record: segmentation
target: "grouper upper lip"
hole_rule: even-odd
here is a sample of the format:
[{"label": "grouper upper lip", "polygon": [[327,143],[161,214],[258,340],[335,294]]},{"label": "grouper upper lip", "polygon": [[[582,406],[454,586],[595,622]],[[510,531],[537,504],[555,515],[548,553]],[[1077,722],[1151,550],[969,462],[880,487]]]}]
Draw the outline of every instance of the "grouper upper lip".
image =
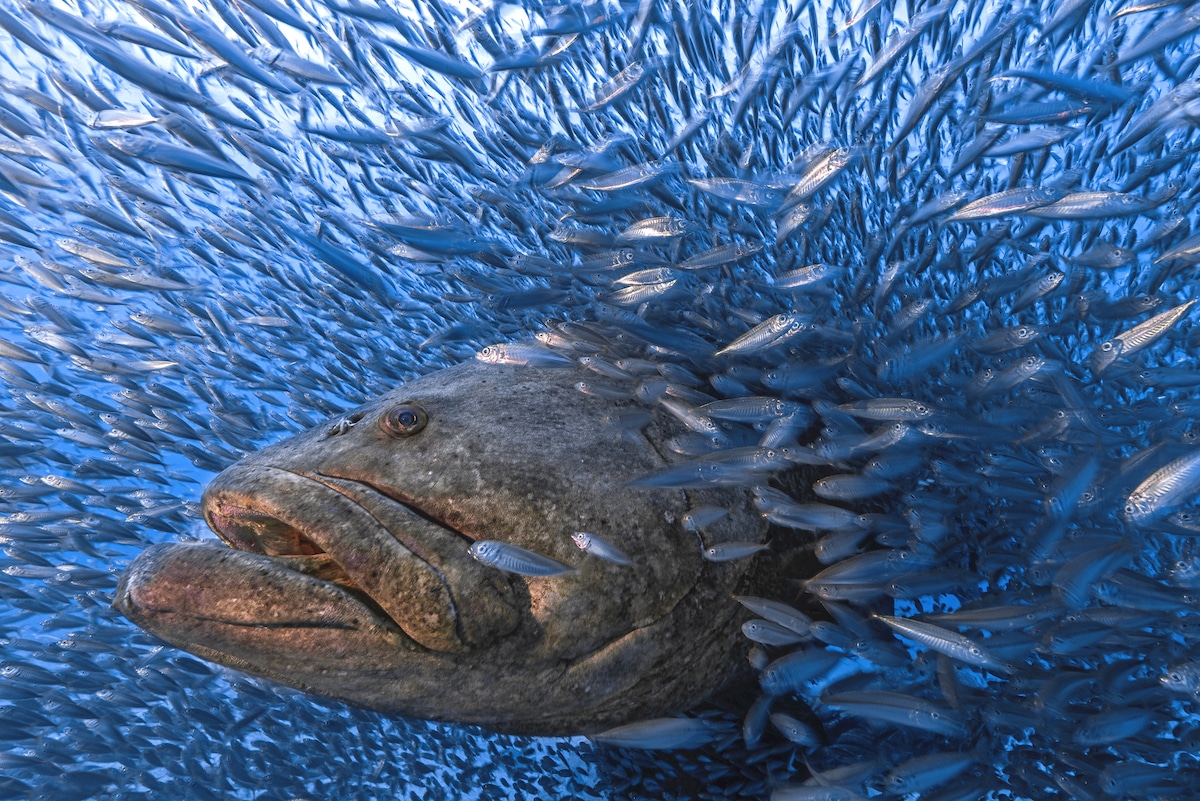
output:
[{"label": "grouper upper lip", "polygon": [[[353,593],[387,623],[398,627],[415,642],[433,651],[456,651],[488,641],[515,628],[520,615],[511,586],[492,575],[483,580],[467,551],[472,539],[423,511],[414,501],[361,480],[267,464],[224,473],[206,491],[203,503],[205,517],[212,529],[233,548],[267,556],[280,564],[337,585]],[[469,581],[464,594],[470,597],[465,610],[456,597],[455,584]],[[474,619],[464,619],[464,610]]]},{"label": "grouper upper lip", "polygon": [[[255,508],[254,498],[249,498],[249,505],[238,505],[226,501],[214,493],[212,502],[206,501],[204,511],[206,522],[228,545],[239,550],[285,559],[284,564],[305,573],[318,576],[345,586],[360,589],[342,567],[300,527]],[[400,500],[395,493],[384,490],[369,482],[319,472],[311,473],[283,468],[271,467],[316,482],[341,493],[362,508],[352,489],[355,484],[365,487],[406,508],[423,519],[466,539],[467,545],[473,540],[423,510],[410,500]],[[419,548],[412,548],[412,539],[396,536],[417,558],[429,564]],[[371,515],[380,526],[388,528],[383,522]],[[305,559],[310,556],[323,557],[319,559]],[[388,529],[395,537],[398,533]],[[364,506],[363,511],[372,514]]]}]

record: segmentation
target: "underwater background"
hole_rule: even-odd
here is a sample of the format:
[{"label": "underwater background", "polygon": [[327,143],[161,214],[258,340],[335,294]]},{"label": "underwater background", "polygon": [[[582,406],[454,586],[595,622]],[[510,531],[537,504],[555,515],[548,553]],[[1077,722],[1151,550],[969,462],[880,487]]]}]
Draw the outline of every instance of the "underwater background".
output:
[{"label": "underwater background", "polygon": [[[751,797],[851,799],[880,793],[923,798],[1194,798],[1197,794],[1197,631],[1200,378],[1193,321],[1199,234],[1200,7],[1167,2],[640,2],[443,4],[326,0],[64,2],[0,0],[0,799]],[[120,571],[149,543],[212,538],[197,512],[204,483],[242,454],[314,425],[402,382],[506,343],[517,361],[583,355],[591,391],[668,405],[694,432],[675,443],[679,460],[708,470],[659,477],[657,486],[703,481],[756,488],[760,511],[829,567],[785,601],[824,611],[800,637],[758,635],[756,691],[696,711],[718,736],[697,753],[610,752],[583,740],[528,740],[374,714],[315,699],[199,661],[142,633],[109,607]],[[771,481],[798,463],[828,470],[814,497],[788,497]],[[734,397],[785,400],[787,414],[708,406]],[[834,774],[806,789],[807,766]]]}]

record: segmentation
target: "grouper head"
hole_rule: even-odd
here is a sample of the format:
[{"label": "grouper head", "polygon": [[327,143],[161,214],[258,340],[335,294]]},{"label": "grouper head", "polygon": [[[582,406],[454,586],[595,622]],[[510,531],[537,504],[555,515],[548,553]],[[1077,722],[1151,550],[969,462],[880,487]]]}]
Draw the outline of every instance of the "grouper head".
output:
[{"label": "grouper head", "polygon": [[[765,540],[766,527],[742,489],[644,489],[627,483],[674,460],[664,443],[680,429],[670,416],[651,408],[652,422],[631,432],[611,420],[633,402],[597,400],[574,389],[580,375],[572,369],[514,368],[475,362],[422,377],[314,429],[248,456],[218,475],[203,495],[206,522],[227,545],[157,544],[131,564],[118,587],[116,606],[140,627],[194,654],[280,683],[375,710],[481,725],[504,732],[540,735],[580,734],[681,710],[710,694],[744,664],[743,617],[731,594],[757,591],[759,567],[771,554],[734,562],[705,562],[700,536],[684,529],[679,519],[700,503],[728,506],[732,513],[703,534],[705,542]],[[573,567],[559,576],[531,577],[498,570],[473,559],[467,549],[482,539],[510,543]],[[623,550],[634,564],[620,565],[577,549],[571,534],[586,531]]]}]

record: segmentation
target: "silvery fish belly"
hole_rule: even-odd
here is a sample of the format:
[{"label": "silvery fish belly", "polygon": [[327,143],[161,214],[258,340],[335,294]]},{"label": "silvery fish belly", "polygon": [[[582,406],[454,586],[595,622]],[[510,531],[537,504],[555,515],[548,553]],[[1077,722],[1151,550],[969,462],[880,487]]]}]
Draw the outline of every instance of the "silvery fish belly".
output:
[{"label": "silvery fish belly", "polygon": [[[765,539],[766,526],[742,488],[669,489],[628,486],[632,479],[665,466],[663,441],[681,427],[664,412],[655,412],[638,437],[622,436],[608,421],[618,404],[577,392],[578,370],[499,366],[470,362],[413,381],[350,413],[245,458],[216,477],[203,496],[203,515],[228,546],[167,544],[150,547],[127,570],[117,594],[117,607],[146,630],[197,655],[312,692],[379,710],[478,724],[505,731],[543,735],[586,732],[682,709],[715,690],[745,663],[741,608],[729,597],[736,591],[770,592],[768,579],[750,561],[706,562],[697,535],[682,523],[688,507],[714,503],[732,511],[704,533],[708,541]],[[581,527],[629,557],[628,565],[600,558],[577,547],[572,536]]]}]

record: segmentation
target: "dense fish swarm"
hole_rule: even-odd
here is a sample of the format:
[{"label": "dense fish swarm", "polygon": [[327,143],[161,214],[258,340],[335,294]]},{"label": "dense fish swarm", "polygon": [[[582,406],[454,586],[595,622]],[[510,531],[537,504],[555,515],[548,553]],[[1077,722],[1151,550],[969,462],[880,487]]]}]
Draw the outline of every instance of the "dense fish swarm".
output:
[{"label": "dense fish swarm", "polygon": [[[108,608],[118,572],[148,542],[203,535],[194,505],[204,480],[245,452],[363,401],[404,379],[475,355],[498,362],[582,364],[581,390],[662,404],[693,432],[675,441],[681,467],[638,479],[645,487],[747,485],[787,543],[810,542],[826,569],[771,605],[747,598],[762,693],[738,710],[675,726],[678,743],[717,733],[728,760],[681,754],[652,789],[669,798],[685,775],[694,794],[848,800],[881,792],[934,799],[1195,797],[1200,653],[1194,606],[1200,586],[1200,371],[1193,360],[1200,99],[1200,10],[1187,4],[1098,2],[686,3],[679,0],[401,8],[368,0],[55,2],[6,0],[0,8],[0,372],[0,545],[0,798],[392,798],[419,791],[461,797],[487,781],[508,797],[581,793],[602,781],[564,746],[512,741],[383,718],[272,691],[155,644]],[[821,467],[829,475],[788,495],[779,479],[793,463]],[[634,785],[659,768],[639,756],[619,774]],[[640,741],[671,744],[661,723]],[[694,509],[697,532],[715,512]]]}]

